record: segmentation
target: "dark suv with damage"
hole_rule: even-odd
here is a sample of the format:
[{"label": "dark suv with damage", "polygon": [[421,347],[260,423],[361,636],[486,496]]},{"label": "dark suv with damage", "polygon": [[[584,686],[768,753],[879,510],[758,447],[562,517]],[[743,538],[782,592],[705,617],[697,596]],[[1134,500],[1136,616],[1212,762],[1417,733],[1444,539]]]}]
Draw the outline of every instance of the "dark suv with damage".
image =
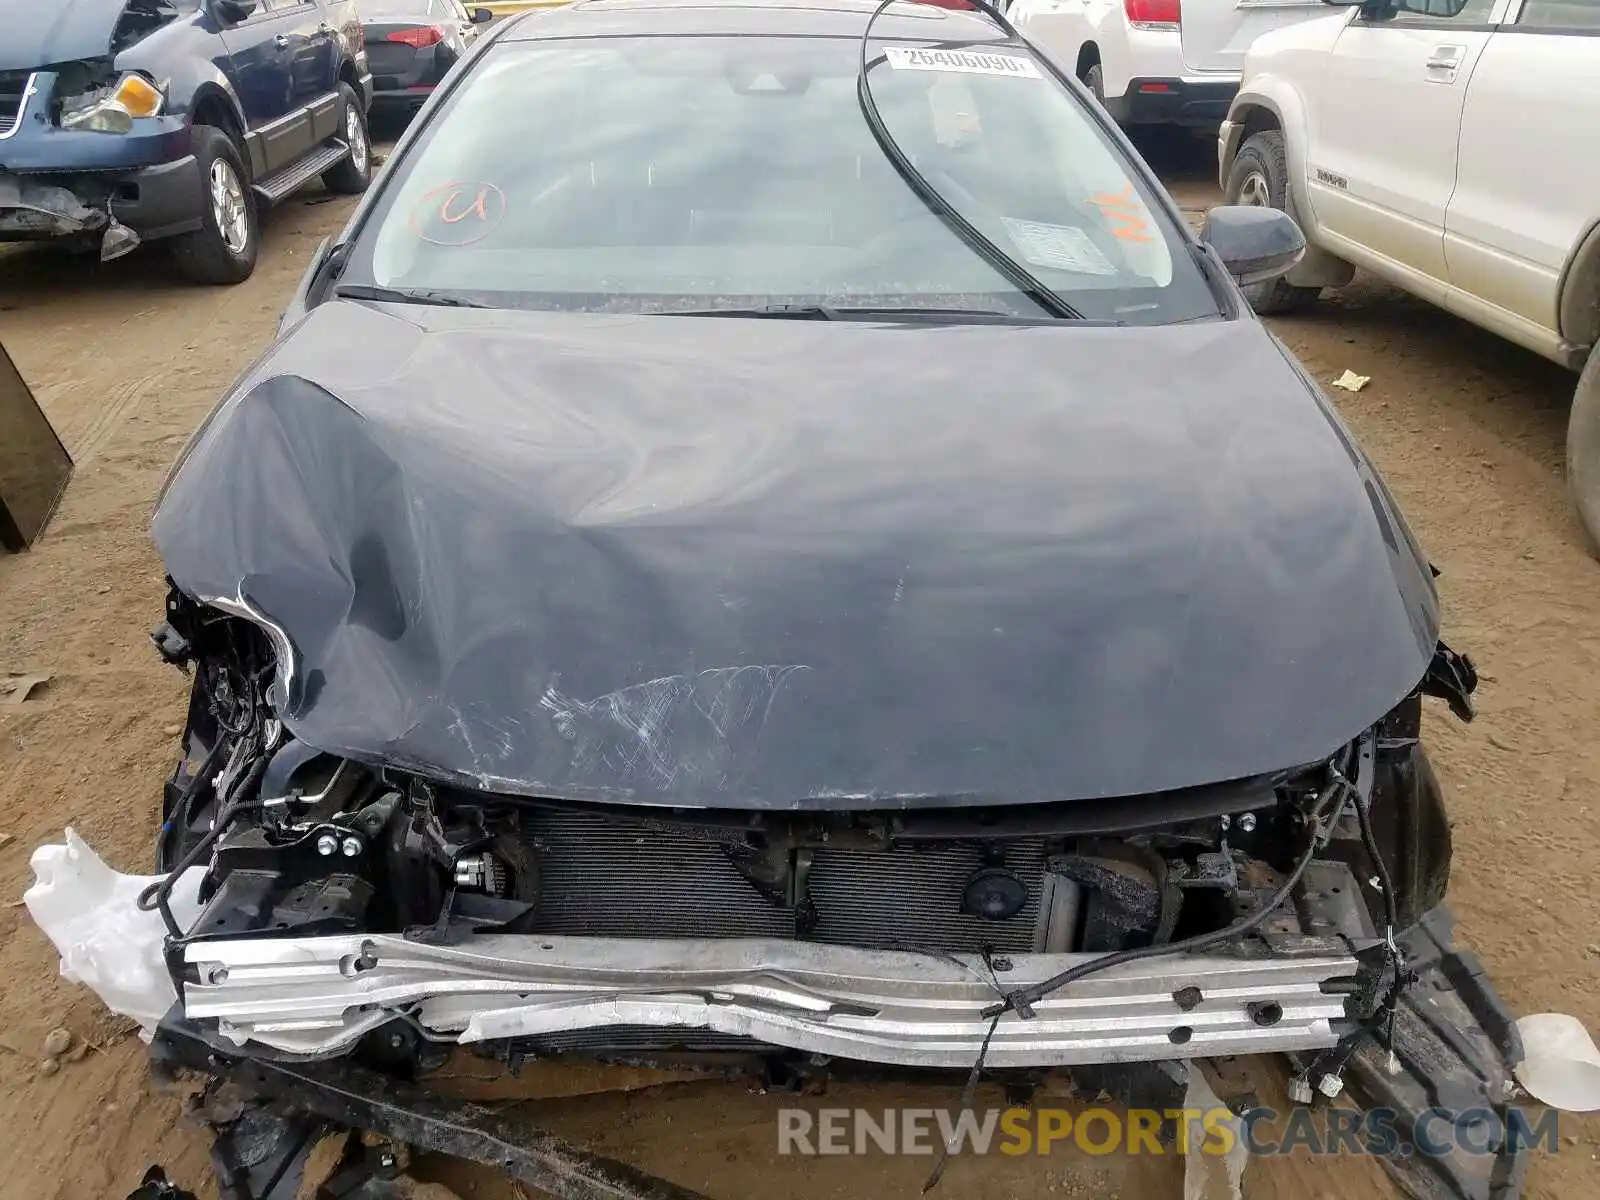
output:
[{"label": "dark suv with damage", "polygon": [[252,274],[258,253],[258,210],[318,176],[335,192],[364,192],[372,172],[365,116],[372,92],[359,17],[349,0],[67,0],[59,4],[0,0],[0,242],[64,239],[113,259],[148,241],[168,240],[182,272],[200,283],[235,283]]}]

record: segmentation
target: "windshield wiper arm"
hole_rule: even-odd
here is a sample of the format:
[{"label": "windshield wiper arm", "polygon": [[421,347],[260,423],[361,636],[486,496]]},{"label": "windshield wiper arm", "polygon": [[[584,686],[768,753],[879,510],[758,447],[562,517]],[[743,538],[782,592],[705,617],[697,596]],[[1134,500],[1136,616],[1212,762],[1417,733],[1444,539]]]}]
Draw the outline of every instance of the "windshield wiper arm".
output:
[{"label": "windshield wiper arm", "polygon": [[[798,304],[772,304],[752,307],[732,307],[685,310],[660,310],[650,315],[841,321],[870,321],[875,320],[934,323],[949,323],[963,320],[975,324],[1005,324],[1034,325],[1052,323],[1059,319],[1052,316],[1028,317],[993,309],[951,307],[895,306],[841,306]],[[1099,321],[1072,317],[1073,323],[1115,326],[1123,323],[1115,320]]]},{"label": "windshield wiper arm", "polygon": [[796,304],[772,304],[752,307],[734,307],[682,310],[662,309],[650,315],[733,317],[808,320],[834,320],[845,319],[845,314],[831,306]]},{"label": "windshield wiper arm", "polygon": [[[995,309],[950,307],[908,306],[866,306],[841,308],[833,310],[845,317],[872,317],[883,316],[909,320],[948,320],[952,318],[966,318],[975,323],[990,323],[1035,325],[1055,322],[1063,318],[1053,316],[1026,316]],[[1089,319],[1077,314],[1070,319],[1075,324],[1118,326],[1126,323],[1118,320]]]},{"label": "windshield wiper arm", "polygon": [[[877,144],[906,183],[950,229],[1032,301],[1050,315],[1063,320],[1082,320],[1082,314],[1020,262],[1009,254],[962,215],[921,172],[898,145],[883,120],[869,86],[868,48],[872,27],[876,20],[895,0],[882,0],[869,17],[861,35],[857,92],[859,108]],[[1018,34],[1001,15],[998,22],[1004,31],[1014,37]],[[995,17],[999,15],[985,5],[984,11]]]},{"label": "windshield wiper arm", "polygon": [[481,308],[488,306],[470,299],[449,293],[430,290],[404,289],[358,284],[345,284],[335,288],[333,294],[338,298],[384,302],[427,304],[441,306]]}]

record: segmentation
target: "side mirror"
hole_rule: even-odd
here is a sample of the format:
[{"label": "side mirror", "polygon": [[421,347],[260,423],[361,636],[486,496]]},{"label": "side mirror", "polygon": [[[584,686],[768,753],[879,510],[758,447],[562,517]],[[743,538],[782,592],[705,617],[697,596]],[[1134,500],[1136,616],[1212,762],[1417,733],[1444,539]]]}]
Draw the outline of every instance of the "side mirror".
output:
[{"label": "side mirror", "polygon": [[238,23],[246,19],[255,12],[257,5],[256,0],[217,0],[215,10],[218,16],[224,21],[230,24]]},{"label": "side mirror", "polygon": [[1212,248],[1236,283],[1246,285],[1269,281],[1285,275],[1301,261],[1307,247],[1303,234],[1291,216],[1277,209],[1257,206],[1221,206],[1208,211],[1199,239]]},{"label": "side mirror", "polygon": [[492,22],[496,16],[490,9],[478,7],[471,11],[471,23],[476,24],[486,24]]}]

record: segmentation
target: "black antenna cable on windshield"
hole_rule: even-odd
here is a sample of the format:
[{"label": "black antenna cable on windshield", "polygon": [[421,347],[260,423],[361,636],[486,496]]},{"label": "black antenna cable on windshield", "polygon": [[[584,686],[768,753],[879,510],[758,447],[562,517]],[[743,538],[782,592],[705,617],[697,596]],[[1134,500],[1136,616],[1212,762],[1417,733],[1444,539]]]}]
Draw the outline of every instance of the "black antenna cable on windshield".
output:
[{"label": "black antenna cable on windshield", "polygon": [[[860,110],[880,148],[904,180],[946,225],[1025,295],[1053,317],[1066,320],[1083,320],[1082,314],[965,218],[918,169],[896,142],[883,119],[869,86],[869,44],[873,24],[893,4],[920,0],[882,0],[867,19],[861,38],[857,93]],[[1020,40],[1021,36],[1000,11],[986,0],[963,0],[966,4],[990,17],[1008,37]]]}]

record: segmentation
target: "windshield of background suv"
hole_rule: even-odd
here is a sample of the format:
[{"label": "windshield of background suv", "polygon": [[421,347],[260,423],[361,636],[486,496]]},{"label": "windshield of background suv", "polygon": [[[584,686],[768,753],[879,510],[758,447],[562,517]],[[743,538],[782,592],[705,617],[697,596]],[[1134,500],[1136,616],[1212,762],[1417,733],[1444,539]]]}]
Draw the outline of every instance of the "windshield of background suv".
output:
[{"label": "windshield of background suv", "polygon": [[406,19],[451,21],[466,20],[466,12],[450,0],[361,0],[360,11],[363,18],[369,22],[390,23]]},{"label": "windshield of background suv", "polygon": [[[488,52],[407,152],[365,228],[345,279],[511,307],[636,312],[794,304],[982,309],[1041,319],[1042,311],[930,210],[887,160],[857,106],[858,42],[837,38],[649,37],[501,43]],[[892,46],[873,51],[869,79],[884,122],[905,153],[954,208],[1085,317],[1145,325],[1216,315],[1217,301],[1175,228],[1089,113],[1021,48],[988,43],[973,50]]]}]

